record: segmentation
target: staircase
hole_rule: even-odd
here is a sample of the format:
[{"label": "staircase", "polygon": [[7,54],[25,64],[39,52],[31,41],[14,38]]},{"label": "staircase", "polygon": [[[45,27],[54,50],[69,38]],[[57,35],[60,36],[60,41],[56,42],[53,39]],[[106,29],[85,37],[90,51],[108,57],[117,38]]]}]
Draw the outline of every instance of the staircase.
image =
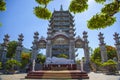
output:
[{"label": "staircase", "polygon": [[29,72],[25,78],[28,79],[89,79],[89,78],[86,72],[81,72],[78,70],[69,70],[71,71],[67,70],[62,70],[64,71],[41,71]]}]

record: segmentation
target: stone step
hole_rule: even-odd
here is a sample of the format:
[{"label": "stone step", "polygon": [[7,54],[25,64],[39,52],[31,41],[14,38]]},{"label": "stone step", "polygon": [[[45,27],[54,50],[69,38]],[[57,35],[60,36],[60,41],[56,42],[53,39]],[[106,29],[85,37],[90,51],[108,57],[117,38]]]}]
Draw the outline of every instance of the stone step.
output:
[{"label": "stone step", "polygon": [[87,74],[88,73],[77,71],[34,71],[36,72],[32,72],[28,73],[26,77],[24,78],[31,79],[88,79],[89,78]]},{"label": "stone step", "polygon": [[53,73],[52,74],[50,73],[49,73],[45,74],[47,73],[43,74],[39,73],[40,74],[27,74],[27,76],[39,76],[48,75],[52,76],[57,75],[64,75],[62,76],[66,75],[67,77],[67,75],[74,76],[74,75],[79,76],[87,76],[87,74],[82,74],[78,73],[80,74],[75,73],[69,74],[71,73],[67,74],[63,74],[61,73],[57,74]]},{"label": "stone step", "polygon": [[70,77],[66,76],[28,76],[24,78],[29,79],[89,79],[89,77],[87,76],[74,76],[72,77],[68,76]]}]

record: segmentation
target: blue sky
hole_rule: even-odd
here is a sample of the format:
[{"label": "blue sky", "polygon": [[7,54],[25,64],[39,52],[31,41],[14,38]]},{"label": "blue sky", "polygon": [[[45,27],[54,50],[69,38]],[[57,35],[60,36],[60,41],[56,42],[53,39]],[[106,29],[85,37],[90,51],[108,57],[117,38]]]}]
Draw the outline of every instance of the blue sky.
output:
[{"label": "blue sky", "polygon": [[[38,31],[40,35],[38,36],[47,36],[47,30],[49,22],[47,20],[43,20],[36,17],[33,13],[33,8],[39,5],[34,1],[36,0],[6,0],[7,4],[7,10],[3,12],[0,12],[0,22],[2,23],[2,27],[0,27],[0,43],[2,43],[5,34],[9,34],[10,36],[10,41],[15,40],[17,40],[19,34],[23,33],[24,37],[24,39],[23,43],[24,47],[29,48],[33,45],[32,44],[34,32]],[[116,32],[120,33],[120,12],[115,15],[117,18],[117,20],[115,24],[105,29],[97,30],[89,30],[87,27],[87,20],[88,20],[94,15],[97,13],[99,13],[101,8],[103,7],[103,5],[95,3],[94,0],[89,0],[89,9],[86,11],[82,13],[73,15],[76,17],[74,17],[76,30],[76,37],[78,34],[82,38],[83,34],[82,36],[83,31],[87,31],[88,33],[89,46],[93,48],[94,50],[94,48],[99,46],[98,33],[100,32],[104,33],[105,41],[107,45],[111,45],[114,46],[114,42],[113,37],[114,32]],[[60,6],[62,3],[64,11],[65,10],[68,10],[68,5],[69,7],[70,0],[55,0],[49,4],[48,7],[53,13],[54,9],[56,10],[59,10],[60,8]],[[83,50],[81,49],[79,49],[77,53],[79,53],[79,57],[77,58],[80,58],[84,56]],[[44,53],[46,52],[44,51],[43,51]]]}]

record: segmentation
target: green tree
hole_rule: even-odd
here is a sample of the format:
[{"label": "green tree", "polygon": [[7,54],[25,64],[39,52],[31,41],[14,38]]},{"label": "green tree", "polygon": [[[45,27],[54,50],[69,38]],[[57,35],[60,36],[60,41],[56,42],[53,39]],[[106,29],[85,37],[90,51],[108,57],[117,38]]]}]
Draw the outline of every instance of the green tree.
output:
[{"label": "green tree", "polygon": [[4,0],[0,0],[0,11],[5,11],[6,9],[6,4]]},{"label": "green tree", "polygon": [[43,64],[45,62],[46,58],[46,56],[40,53],[40,54],[37,55],[37,59],[36,62],[39,63]]},{"label": "green tree", "polygon": [[60,54],[56,57],[63,58],[68,58],[68,56],[67,55],[62,53],[63,54]]},{"label": "green tree", "polygon": [[2,69],[2,62],[0,62],[0,69]]},{"label": "green tree", "polygon": [[21,57],[21,62],[22,66],[21,67],[23,68],[29,63],[30,59],[30,53],[26,52],[22,52]]},{"label": "green tree", "polygon": [[[95,51],[94,49],[92,56],[91,54],[91,58],[90,58],[92,62],[94,62],[97,66],[101,66],[102,62],[101,64],[101,59],[100,48],[98,46],[96,49],[95,47]],[[109,46],[108,45],[106,46],[107,52],[108,60],[111,59],[113,59],[115,56],[117,59],[117,53],[115,47]]]},{"label": "green tree", "polygon": [[16,60],[12,59],[11,59],[7,61],[5,65],[6,70],[10,71],[14,71],[15,66],[16,67],[20,67],[21,65],[21,63]]},{"label": "green tree", "polygon": [[79,13],[83,12],[88,9],[88,3],[87,5],[88,0],[72,0],[69,7],[69,10],[75,14],[75,13]]},{"label": "green tree", "polygon": [[12,41],[8,43],[7,50],[7,57],[9,58],[13,58],[15,55],[17,46],[17,42],[16,41]]},{"label": "green tree", "polygon": [[[88,28],[94,30],[92,29],[96,29],[107,28],[105,27],[109,26],[113,25],[116,21],[116,19],[115,14],[119,12],[120,10],[120,0],[112,0],[108,2],[110,3],[107,3],[107,0],[95,0],[97,4],[98,3],[104,5],[104,6],[101,10],[101,12],[96,14],[97,15],[93,15],[90,20],[89,19],[87,24]],[[37,17],[39,18],[46,19],[50,19],[51,15],[51,10],[50,12],[47,8],[47,5],[52,1],[54,0],[36,0],[36,1],[40,6],[34,8],[34,12]],[[69,7],[69,11],[75,13],[73,14],[78,13],[79,13],[83,12],[88,9],[88,5],[89,6],[87,2],[89,1],[87,0],[71,0]]]},{"label": "green tree", "polygon": [[[5,11],[6,9],[6,2],[4,0],[0,0],[0,11]],[[2,23],[0,23],[0,26],[2,26]]]},{"label": "green tree", "polygon": [[45,19],[49,19],[50,18],[52,13],[47,9],[47,4],[51,1],[53,0],[34,0],[40,5],[34,8],[34,14],[39,18]]}]

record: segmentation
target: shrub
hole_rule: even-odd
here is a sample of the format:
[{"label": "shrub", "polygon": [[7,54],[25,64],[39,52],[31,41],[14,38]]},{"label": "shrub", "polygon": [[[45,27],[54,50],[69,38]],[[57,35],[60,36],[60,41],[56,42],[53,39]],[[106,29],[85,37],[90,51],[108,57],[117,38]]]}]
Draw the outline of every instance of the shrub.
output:
[{"label": "shrub", "polygon": [[68,58],[68,56],[67,55],[62,53],[63,54],[60,54],[56,57],[63,58]]},{"label": "shrub", "polygon": [[6,70],[10,70],[9,71],[13,70],[14,72],[14,68],[17,67],[21,66],[21,63],[16,60],[12,59],[10,60],[8,60],[5,65]]},{"label": "shrub", "polygon": [[112,60],[108,60],[108,61],[103,63],[102,66],[106,68],[107,69],[109,73],[115,73],[117,69],[116,68],[117,63],[116,62]]}]

